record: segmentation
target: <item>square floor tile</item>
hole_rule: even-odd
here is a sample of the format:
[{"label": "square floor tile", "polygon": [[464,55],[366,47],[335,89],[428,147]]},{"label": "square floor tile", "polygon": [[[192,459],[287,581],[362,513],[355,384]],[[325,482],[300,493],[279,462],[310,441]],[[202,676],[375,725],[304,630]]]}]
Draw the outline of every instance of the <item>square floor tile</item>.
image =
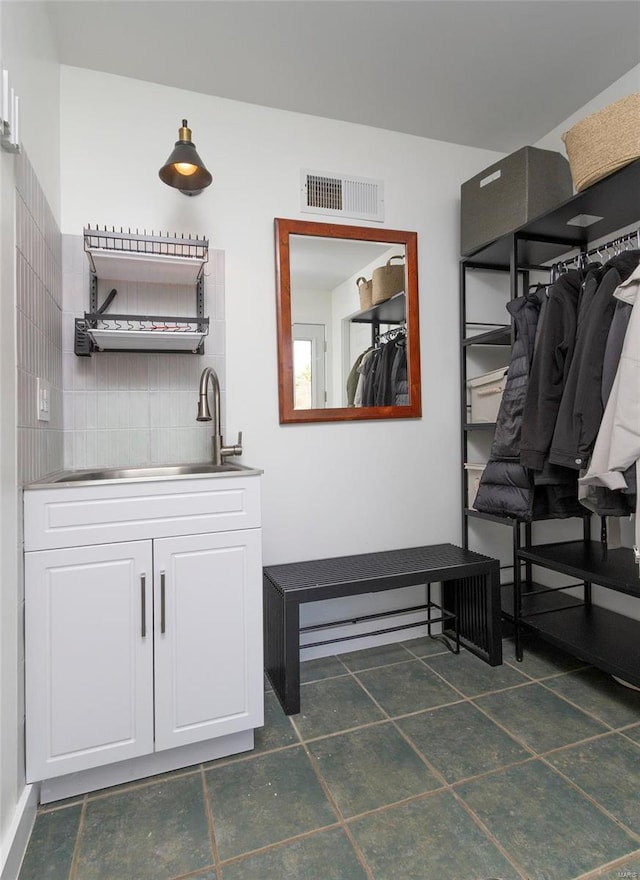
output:
[{"label": "square floor tile", "polygon": [[356,727],[382,719],[384,715],[352,676],[310,683],[301,687],[301,712],[293,718],[300,734],[305,740]]},{"label": "square floor tile", "polygon": [[409,662],[358,673],[357,677],[374,698],[390,716],[397,716],[461,700],[461,695],[448,686],[419,660],[414,660]]},{"label": "square floor tile", "polygon": [[216,869],[212,867],[212,868],[203,872],[199,872],[196,874],[188,874],[188,880],[217,880]]},{"label": "square floor tile", "polygon": [[399,720],[398,725],[411,739],[414,744],[432,765],[450,782],[487,772],[529,758],[530,754],[471,703],[459,703],[454,705],[428,711]]},{"label": "square floor tile", "polygon": [[220,857],[224,860],[336,822],[336,816],[302,746],[212,768],[206,771],[208,793]]},{"label": "square floor tile", "polygon": [[518,874],[449,792],[442,792],[387,809],[350,822],[349,826],[369,865],[376,880],[473,880],[492,877],[504,880],[517,880]]},{"label": "square floor tile", "polygon": [[420,758],[391,723],[368,727],[355,731],[315,741],[308,746],[316,760],[320,771],[343,815],[349,817],[423,793],[439,788],[443,785],[428,769]]},{"label": "square floor tile", "polygon": [[330,829],[318,833],[223,866],[222,871],[222,880],[366,880],[367,876],[356,856],[350,842],[342,829]]},{"label": "square floor tile", "polygon": [[[298,738],[289,717],[285,715],[278,699],[274,692],[265,693],[264,708],[264,727],[255,729],[254,738],[254,753],[263,752],[294,744],[299,742]],[[247,757],[245,753],[238,757]]]},{"label": "square floor tile", "polygon": [[426,636],[403,641],[402,644],[405,648],[417,657],[422,657],[434,655],[451,653],[441,639],[433,638]]},{"label": "square floor tile", "polygon": [[467,651],[463,651],[458,655],[450,654],[427,658],[424,661],[428,667],[435,671],[454,687],[461,691],[466,696],[474,696],[479,694],[502,689],[527,682],[529,679],[520,672],[506,664],[493,667]]},{"label": "square floor tile", "polygon": [[145,786],[139,787],[87,801],[84,824],[80,839],[78,868],[75,880],[112,880],[116,878],[135,878],[139,880],[167,880],[183,873],[213,865],[213,857],[206,814],[201,773],[197,773]]},{"label": "square floor tile", "polygon": [[87,795],[83,794],[61,799],[44,804],[38,805],[38,814],[44,813],[53,810],[58,810],[61,808],[73,805],[82,804],[86,796]]},{"label": "square floor tile", "polygon": [[538,753],[575,742],[605,732],[608,728],[558,697],[539,684],[533,683],[525,686],[477,698],[473,701],[513,735],[517,737]]},{"label": "square floor tile", "polygon": [[592,667],[550,679],[544,684],[556,693],[565,697],[586,711],[612,727],[620,727],[640,721],[640,692],[625,687],[617,682],[609,675]]},{"label": "square floor tile", "polygon": [[156,783],[167,782],[178,777],[193,774],[199,775],[201,770],[201,765],[197,764],[158,774],[118,784],[93,791],[87,793],[86,797],[88,801],[102,797],[106,794],[110,795],[119,792],[130,792],[134,788]]},{"label": "square floor tile", "polygon": [[81,804],[37,814],[35,825],[28,845],[18,880],[66,880],[70,872],[74,849],[78,832],[81,812]]},{"label": "square floor tile", "polygon": [[458,793],[515,861],[524,868],[531,880],[557,880],[576,877],[638,848],[637,842],[581,794],[540,761],[534,761],[507,769],[474,781],[463,783],[455,787]]},{"label": "square floor tile", "polygon": [[636,834],[640,834],[640,747],[618,734],[613,734],[602,738],[549,755],[547,760]]},{"label": "square floor tile", "polygon": [[319,658],[305,661],[300,664],[300,679],[301,683],[305,683],[334,677],[348,674],[348,671],[335,655],[329,657]]},{"label": "square floor tile", "polygon": [[640,876],[640,857],[634,857],[630,860],[625,862],[602,874],[598,874],[597,880],[639,880]]},{"label": "square floor tile", "polygon": [[640,744],[640,725],[635,725],[634,727],[628,728],[624,731],[625,736],[627,736]]},{"label": "square floor tile", "polygon": [[539,679],[585,667],[587,664],[573,656],[543,641],[536,637],[524,634],[523,642],[524,646],[523,661],[517,661],[515,655],[515,641],[508,641],[503,644],[503,660],[519,671],[526,674],[535,679]]},{"label": "square floor tile", "polygon": [[408,651],[403,648],[401,643],[393,643],[338,655],[340,659],[350,671],[356,671],[384,666],[390,664],[410,660],[411,656]]}]

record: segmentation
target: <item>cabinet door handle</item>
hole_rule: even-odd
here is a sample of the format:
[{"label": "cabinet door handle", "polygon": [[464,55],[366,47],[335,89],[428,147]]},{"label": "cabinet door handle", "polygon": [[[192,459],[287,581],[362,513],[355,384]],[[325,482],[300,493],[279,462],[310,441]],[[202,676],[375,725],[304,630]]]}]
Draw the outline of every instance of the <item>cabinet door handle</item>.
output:
[{"label": "cabinet door handle", "polygon": [[144,573],[140,575],[141,610],[141,637],[146,638],[146,576]]},{"label": "cabinet door handle", "polygon": [[166,610],[165,591],[166,593],[165,584],[165,571],[161,571],[160,576],[161,585],[160,589],[161,593],[161,625],[160,630],[163,635],[166,631]]}]

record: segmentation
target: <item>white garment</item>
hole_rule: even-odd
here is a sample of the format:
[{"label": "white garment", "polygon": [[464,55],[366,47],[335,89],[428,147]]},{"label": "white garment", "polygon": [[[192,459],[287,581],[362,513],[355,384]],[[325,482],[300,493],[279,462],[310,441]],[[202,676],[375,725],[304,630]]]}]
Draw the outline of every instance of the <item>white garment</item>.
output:
[{"label": "white garment", "polygon": [[363,397],[365,376],[364,375],[365,367],[367,362],[372,355],[373,349],[366,351],[361,360],[357,368],[359,375],[358,381],[354,398],[354,407],[363,407]]},{"label": "white garment", "polygon": [[[604,486],[613,490],[624,490],[628,487],[623,472],[635,463],[637,479],[637,498],[640,503],[640,305],[636,305],[640,299],[640,264],[628,279],[619,286],[614,293],[615,297],[634,306],[628,324],[618,367],[587,472],[579,481],[579,494],[581,498],[588,496],[590,486]],[[640,504],[637,504],[635,516],[635,545],[636,561],[640,562]]]}]

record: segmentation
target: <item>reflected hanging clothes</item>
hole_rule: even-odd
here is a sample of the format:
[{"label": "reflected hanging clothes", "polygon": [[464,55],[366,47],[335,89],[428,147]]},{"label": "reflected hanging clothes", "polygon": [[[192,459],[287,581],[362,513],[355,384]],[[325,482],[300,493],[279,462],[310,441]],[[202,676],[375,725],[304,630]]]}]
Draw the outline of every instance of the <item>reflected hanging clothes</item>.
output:
[{"label": "reflected hanging clothes", "polygon": [[362,362],[365,357],[372,349],[371,345],[357,357],[349,373],[346,384],[347,400],[347,407],[353,407],[357,405],[355,402],[358,385],[361,374],[360,367]]},{"label": "reflected hanging clothes", "polygon": [[400,336],[395,340],[396,349],[391,374],[391,382],[394,395],[394,405],[399,406],[404,406],[409,405],[409,395],[406,344],[406,336]]},{"label": "reflected hanging clothes", "polygon": [[396,345],[394,340],[385,342],[381,347],[381,353],[379,359],[379,363],[376,374],[375,391],[375,406],[387,406],[394,405],[395,401],[395,394],[392,381],[392,371],[396,350]]},{"label": "reflected hanging clothes", "polygon": [[370,370],[370,362],[373,358],[375,353],[375,348],[369,348],[364,353],[357,368],[358,378],[354,400],[354,406],[361,407],[368,404],[364,404],[365,394],[365,387],[367,380],[367,376]]}]

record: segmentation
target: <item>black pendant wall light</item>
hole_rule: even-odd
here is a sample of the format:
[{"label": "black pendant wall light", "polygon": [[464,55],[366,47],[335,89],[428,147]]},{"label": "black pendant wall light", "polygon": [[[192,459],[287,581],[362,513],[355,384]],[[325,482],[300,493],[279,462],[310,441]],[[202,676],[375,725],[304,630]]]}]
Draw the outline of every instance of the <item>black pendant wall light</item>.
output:
[{"label": "black pendant wall light", "polygon": [[199,156],[191,139],[192,133],[187,124],[187,119],[182,119],[182,125],[177,132],[179,137],[172,152],[164,165],[159,171],[159,176],[164,183],[177,189],[185,195],[192,196],[199,194],[204,189],[212,183],[212,177]]}]

